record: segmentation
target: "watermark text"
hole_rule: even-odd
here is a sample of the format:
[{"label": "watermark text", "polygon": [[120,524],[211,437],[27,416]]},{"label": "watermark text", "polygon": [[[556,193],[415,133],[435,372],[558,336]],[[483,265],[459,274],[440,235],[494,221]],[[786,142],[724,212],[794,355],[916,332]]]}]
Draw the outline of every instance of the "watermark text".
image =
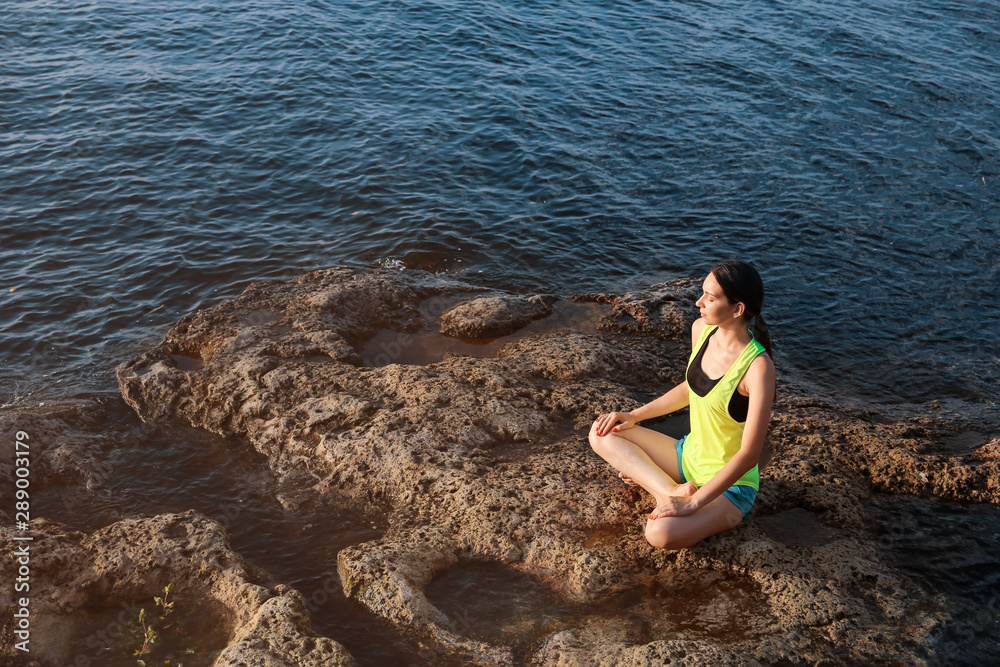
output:
[{"label": "watermark text", "polygon": [[13,624],[15,639],[15,649],[29,653],[30,633],[30,543],[33,539],[28,533],[30,517],[30,437],[25,431],[18,431],[16,435],[14,468],[15,474],[14,481],[15,523],[18,532],[13,536],[14,546],[12,557],[16,570],[14,582],[14,605]]}]

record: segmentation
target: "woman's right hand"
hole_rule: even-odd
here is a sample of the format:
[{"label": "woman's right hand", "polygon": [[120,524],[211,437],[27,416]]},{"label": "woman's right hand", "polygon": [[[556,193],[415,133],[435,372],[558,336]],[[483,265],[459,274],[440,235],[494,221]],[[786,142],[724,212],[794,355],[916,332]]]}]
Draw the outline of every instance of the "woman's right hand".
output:
[{"label": "woman's right hand", "polygon": [[634,427],[638,422],[631,412],[611,412],[599,416],[595,421],[597,428],[597,435],[600,436],[606,435],[610,432],[616,432]]}]

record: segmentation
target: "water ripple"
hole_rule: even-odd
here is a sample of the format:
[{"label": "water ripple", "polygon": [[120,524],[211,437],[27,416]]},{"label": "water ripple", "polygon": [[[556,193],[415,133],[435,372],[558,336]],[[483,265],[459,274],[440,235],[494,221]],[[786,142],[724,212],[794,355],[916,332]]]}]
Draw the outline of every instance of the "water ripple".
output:
[{"label": "water ripple", "polygon": [[820,3],[652,2],[634,6],[544,1],[501,5],[316,0],[291,6],[267,0],[224,6],[181,0],[146,5],[120,0],[67,4],[44,0],[2,10],[0,43],[7,57],[0,71],[0,253],[5,269],[0,315],[7,394],[38,395],[52,374],[104,390],[123,355],[193,309],[239,293],[247,282],[345,262],[456,270],[489,284],[558,291],[606,290],[703,272],[720,257],[738,255],[757,261],[768,281],[768,312],[780,337],[783,363],[810,370],[820,384],[876,399],[919,402],[942,396],[992,403],[1000,392],[996,343],[1000,341],[998,191],[1000,64],[995,3],[946,1],[919,7],[901,1]]}]

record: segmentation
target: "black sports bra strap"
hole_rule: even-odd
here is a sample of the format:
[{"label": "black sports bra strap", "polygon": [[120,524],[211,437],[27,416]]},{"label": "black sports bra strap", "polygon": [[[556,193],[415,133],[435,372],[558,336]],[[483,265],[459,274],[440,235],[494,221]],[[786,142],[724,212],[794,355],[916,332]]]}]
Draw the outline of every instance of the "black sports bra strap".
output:
[{"label": "black sports bra strap", "polygon": [[[686,378],[689,389],[693,391],[699,396],[704,397],[715,387],[722,378],[712,379],[707,376],[702,367],[702,360],[710,338],[719,329],[716,329],[709,333],[688,369]],[[734,389],[728,404],[729,415],[736,421],[741,423],[746,421],[749,407],[749,397],[740,394],[738,387]]]}]

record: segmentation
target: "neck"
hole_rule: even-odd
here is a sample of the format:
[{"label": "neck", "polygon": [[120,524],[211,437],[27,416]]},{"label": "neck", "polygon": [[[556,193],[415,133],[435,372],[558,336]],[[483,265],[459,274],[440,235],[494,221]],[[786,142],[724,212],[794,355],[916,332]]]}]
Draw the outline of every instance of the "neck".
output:
[{"label": "neck", "polygon": [[747,323],[744,319],[740,318],[719,325],[716,337],[719,337],[724,344],[734,346],[745,347],[751,340],[752,336],[747,327]]}]

